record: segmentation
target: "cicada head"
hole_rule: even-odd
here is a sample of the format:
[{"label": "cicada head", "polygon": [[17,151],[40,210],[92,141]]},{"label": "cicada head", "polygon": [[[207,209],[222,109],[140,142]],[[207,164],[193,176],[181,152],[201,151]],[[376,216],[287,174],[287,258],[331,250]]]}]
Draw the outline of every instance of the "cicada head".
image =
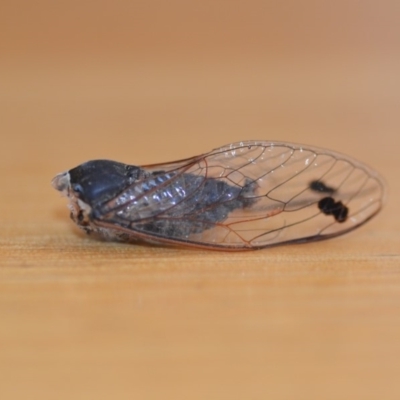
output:
[{"label": "cicada head", "polygon": [[69,198],[70,202],[69,207],[71,211],[71,218],[82,228],[87,231],[91,231],[92,212],[97,207],[115,197],[138,179],[142,170],[138,167],[108,160],[94,160],[82,164],[68,171],[58,174],[52,181],[52,186]]}]

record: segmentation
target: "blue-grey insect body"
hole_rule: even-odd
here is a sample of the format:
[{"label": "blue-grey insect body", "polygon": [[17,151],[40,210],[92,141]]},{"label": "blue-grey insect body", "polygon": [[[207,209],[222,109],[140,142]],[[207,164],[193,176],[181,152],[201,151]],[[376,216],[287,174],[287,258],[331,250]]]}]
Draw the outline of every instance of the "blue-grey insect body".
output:
[{"label": "blue-grey insect body", "polygon": [[88,233],[95,232],[106,238],[121,240],[144,240],[228,250],[239,250],[263,248],[283,243],[300,242],[324,239],[348,232],[372,218],[381,208],[385,190],[384,183],[377,173],[365,165],[349,157],[327,150],[287,143],[250,141],[227,145],[205,154],[181,161],[150,166],[134,166],[108,160],[95,160],[87,162],[56,176],[52,182],[54,187],[68,197],[72,220]]}]

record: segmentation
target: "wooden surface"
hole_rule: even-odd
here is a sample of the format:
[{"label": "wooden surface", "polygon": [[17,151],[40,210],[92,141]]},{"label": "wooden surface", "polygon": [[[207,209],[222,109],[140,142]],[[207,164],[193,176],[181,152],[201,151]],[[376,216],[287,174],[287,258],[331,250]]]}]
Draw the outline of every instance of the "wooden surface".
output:
[{"label": "wooden surface", "polygon": [[[370,2],[300,3],[235,2],[229,7],[221,1],[206,3],[120,2],[105,4],[81,3],[19,2],[6,1],[0,14],[2,64],[0,68],[0,185],[0,399],[396,399],[400,398],[400,185],[399,181],[400,77],[398,2]],[[272,139],[306,143],[345,152],[377,168],[387,180],[390,195],[383,211],[367,225],[343,237],[318,243],[280,247],[263,251],[233,254],[200,250],[103,243],[82,235],[69,219],[65,200],[49,186],[51,177],[88,159],[105,157],[135,164],[161,162],[191,156],[230,142],[250,139]]]}]

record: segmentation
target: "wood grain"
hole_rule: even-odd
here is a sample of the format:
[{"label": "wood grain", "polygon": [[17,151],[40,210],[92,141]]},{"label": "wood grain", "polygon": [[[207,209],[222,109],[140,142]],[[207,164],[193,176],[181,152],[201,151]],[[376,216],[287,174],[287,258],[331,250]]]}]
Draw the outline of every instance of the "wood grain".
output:
[{"label": "wood grain", "polygon": [[[303,3],[306,11],[287,21],[284,6],[262,15],[262,2],[239,2],[230,15],[223,13],[223,2],[216,2],[218,10],[208,12],[202,5],[198,14],[175,2],[164,16],[156,14],[157,29],[150,26],[153,15],[151,7],[136,5],[140,26],[130,28],[131,10],[123,0],[109,9],[102,4],[90,19],[73,24],[75,12],[73,4],[55,12],[44,0],[33,10],[15,11],[14,3],[6,2],[7,15],[17,18],[16,25],[4,22],[3,49],[8,60],[0,68],[0,177],[1,181],[0,236],[0,399],[326,399],[399,399],[400,393],[400,256],[399,169],[400,39],[394,1],[359,8],[343,1],[332,14],[330,7]],[[140,165],[188,157],[237,140],[272,139],[306,143],[347,153],[377,168],[386,179],[390,190],[385,209],[367,225],[345,236],[328,241],[236,254],[201,250],[99,242],[83,234],[69,220],[65,200],[49,186],[53,175],[92,158],[109,158]],[[283,53],[273,46],[272,34],[276,34]],[[141,31],[145,42],[128,40]],[[82,16],[89,18],[91,8],[85,4]],[[302,49],[305,39],[320,35]],[[108,29],[100,32],[104,20],[110,24]],[[282,20],[288,32],[279,29]],[[203,24],[210,28],[200,35]],[[162,36],[170,24],[172,31]],[[240,24],[238,32],[228,33]]]}]

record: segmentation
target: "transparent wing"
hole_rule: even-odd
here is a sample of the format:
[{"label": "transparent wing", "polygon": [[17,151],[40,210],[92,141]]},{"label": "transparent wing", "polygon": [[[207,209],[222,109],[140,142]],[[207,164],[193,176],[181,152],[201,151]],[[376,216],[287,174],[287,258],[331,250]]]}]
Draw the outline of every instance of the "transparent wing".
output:
[{"label": "transparent wing", "polygon": [[177,242],[193,245],[235,250],[261,248],[283,243],[317,240],[335,236],[349,231],[366,222],[380,210],[384,196],[384,183],[377,173],[365,165],[346,156],[327,150],[287,143],[251,141],[231,144],[197,157],[177,162],[144,167],[147,176],[104,206],[100,225],[107,227],[117,226],[133,236],[165,242]]}]

